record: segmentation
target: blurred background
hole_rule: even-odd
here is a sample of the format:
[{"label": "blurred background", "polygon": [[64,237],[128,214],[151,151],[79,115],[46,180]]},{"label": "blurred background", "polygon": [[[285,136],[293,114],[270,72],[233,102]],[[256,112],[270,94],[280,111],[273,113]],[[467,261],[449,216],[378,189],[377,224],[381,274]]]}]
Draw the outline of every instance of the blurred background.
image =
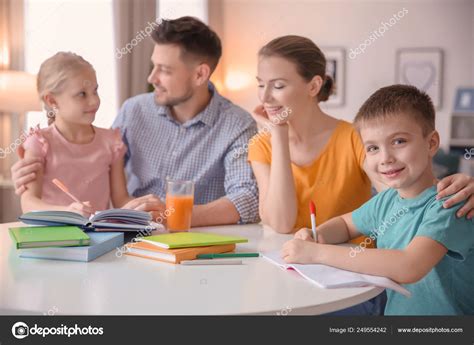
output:
[{"label": "blurred background", "polygon": [[474,175],[474,0],[270,0],[16,0],[0,0],[0,222],[13,221],[20,214],[19,199],[14,193],[9,169],[17,159],[16,149],[24,139],[26,129],[38,125],[47,126],[47,116],[42,111],[35,91],[35,76],[42,61],[59,51],[71,51],[81,55],[96,68],[102,104],[96,116],[95,126],[110,127],[124,99],[150,90],[145,78],[151,69],[149,61],[153,47],[149,29],[162,18],[170,19],[188,15],[200,18],[217,32],[223,42],[223,56],[212,79],[219,92],[250,112],[258,103],[256,77],[257,51],[262,45],[276,37],[289,34],[303,35],[313,40],[324,52],[328,61],[327,72],[336,79],[336,93],[321,107],[331,115],[351,122],[364,100],[378,88],[395,83],[413,84],[429,93],[437,108],[437,127],[441,136],[442,149],[436,158],[436,170],[439,177],[459,171]]}]

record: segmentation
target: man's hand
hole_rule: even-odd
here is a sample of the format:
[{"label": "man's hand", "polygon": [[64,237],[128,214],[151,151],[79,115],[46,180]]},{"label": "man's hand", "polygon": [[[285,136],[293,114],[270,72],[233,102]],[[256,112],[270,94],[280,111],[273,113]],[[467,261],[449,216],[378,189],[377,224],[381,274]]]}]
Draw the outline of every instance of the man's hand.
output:
[{"label": "man's hand", "polygon": [[166,206],[159,197],[152,194],[150,194],[131,200],[121,208],[127,209],[131,209],[143,211],[148,212],[152,215],[153,221],[158,222],[163,222],[166,208]]},{"label": "man's hand", "polygon": [[458,217],[462,217],[466,215],[468,220],[474,218],[474,178],[468,175],[462,174],[459,173],[445,177],[438,183],[437,188],[438,193],[437,198],[438,199],[448,196],[452,196],[442,204],[445,208],[449,208],[463,201],[467,201],[456,213]]},{"label": "man's hand", "polygon": [[[36,172],[42,167],[43,161],[41,158],[35,157],[31,157],[27,158],[22,158],[11,167],[11,173],[15,188],[15,193],[20,196],[26,189],[26,185],[30,182],[36,180]],[[20,150],[18,153],[22,157]]]}]

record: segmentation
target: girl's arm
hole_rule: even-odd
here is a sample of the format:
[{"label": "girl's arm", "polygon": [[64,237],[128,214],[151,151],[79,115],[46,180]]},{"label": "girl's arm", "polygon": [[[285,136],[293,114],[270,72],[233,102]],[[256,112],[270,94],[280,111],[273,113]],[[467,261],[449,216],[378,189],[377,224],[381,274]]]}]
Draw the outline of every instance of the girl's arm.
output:
[{"label": "girl's arm", "polygon": [[430,238],[421,236],[414,238],[406,248],[402,250],[374,249],[364,249],[358,252],[354,251],[352,247],[321,244],[298,239],[294,239],[284,244],[282,255],[286,262],[301,263],[316,263],[323,264],[351,271],[360,273],[387,277],[399,283],[404,284],[414,283],[423,278],[447,253],[447,248],[438,242]]},{"label": "girl's arm", "polygon": [[[21,196],[21,204],[23,213],[35,210],[56,210],[76,212],[88,217],[92,210],[89,203],[80,203],[74,202],[67,206],[60,206],[47,203],[42,200],[42,191],[44,167],[44,163],[40,163],[41,167],[36,171],[36,179],[30,182],[26,185],[26,189]],[[26,150],[24,158],[32,158],[36,157],[31,150]]]},{"label": "girl's arm", "polygon": [[133,198],[129,196],[126,185],[127,183],[125,174],[124,169],[124,157],[118,159],[111,165],[110,174],[110,183],[111,197],[112,203],[114,208],[120,208],[133,199]]},{"label": "girl's arm", "polygon": [[279,233],[290,233],[296,221],[297,213],[297,201],[291,164],[288,133],[288,124],[273,126],[271,135],[272,155],[271,165],[255,162],[251,162],[252,167],[259,187],[259,212],[263,223],[268,225]]}]

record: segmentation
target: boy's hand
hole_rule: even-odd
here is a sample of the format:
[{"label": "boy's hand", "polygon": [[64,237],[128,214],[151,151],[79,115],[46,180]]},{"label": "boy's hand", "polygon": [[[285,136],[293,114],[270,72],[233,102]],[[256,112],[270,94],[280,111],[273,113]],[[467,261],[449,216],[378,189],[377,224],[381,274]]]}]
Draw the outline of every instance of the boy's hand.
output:
[{"label": "boy's hand", "polygon": [[294,238],[297,239],[301,239],[301,240],[314,242],[314,240],[312,236],[312,230],[307,228],[302,228],[295,233]]},{"label": "boy's hand", "polygon": [[67,211],[78,213],[87,218],[89,218],[92,213],[93,215],[94,211],[89,201],[81,203],[76,202],[72,203],[67,207]]},{"label": "boy's hand", "polygon": [[296,263],[305,264],[314,263],[318,263],[317,255],[320,244],[313,242],[306,241],[299,239],[292,239],[284,244],[281,253],[282,258],[288,263]]}]

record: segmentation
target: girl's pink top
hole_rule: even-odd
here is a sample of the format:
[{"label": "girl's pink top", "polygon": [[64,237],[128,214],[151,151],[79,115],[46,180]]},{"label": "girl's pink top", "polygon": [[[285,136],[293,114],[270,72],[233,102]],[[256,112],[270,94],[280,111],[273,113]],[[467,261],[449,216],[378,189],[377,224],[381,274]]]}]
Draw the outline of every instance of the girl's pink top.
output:
[{"label": "girl's pink top", "polygon": [[34,155],[45,158],[42,192],[42,200],[53,205],[67,206],[74,201],[51,182],[55,178],[59,179],[75,197],[84,202],[89,201],[95,210],[102,210],[110,208],[110,170],[113,163],[124,156],[127,149],[122,140],[118,130],[106,129],[94,127],[95,133],[93,141],[87,144],[75,144],[68,141],[61,135],[54,124],[42,129],[36,128],[30,130],[30,134],[22,146]]}]

